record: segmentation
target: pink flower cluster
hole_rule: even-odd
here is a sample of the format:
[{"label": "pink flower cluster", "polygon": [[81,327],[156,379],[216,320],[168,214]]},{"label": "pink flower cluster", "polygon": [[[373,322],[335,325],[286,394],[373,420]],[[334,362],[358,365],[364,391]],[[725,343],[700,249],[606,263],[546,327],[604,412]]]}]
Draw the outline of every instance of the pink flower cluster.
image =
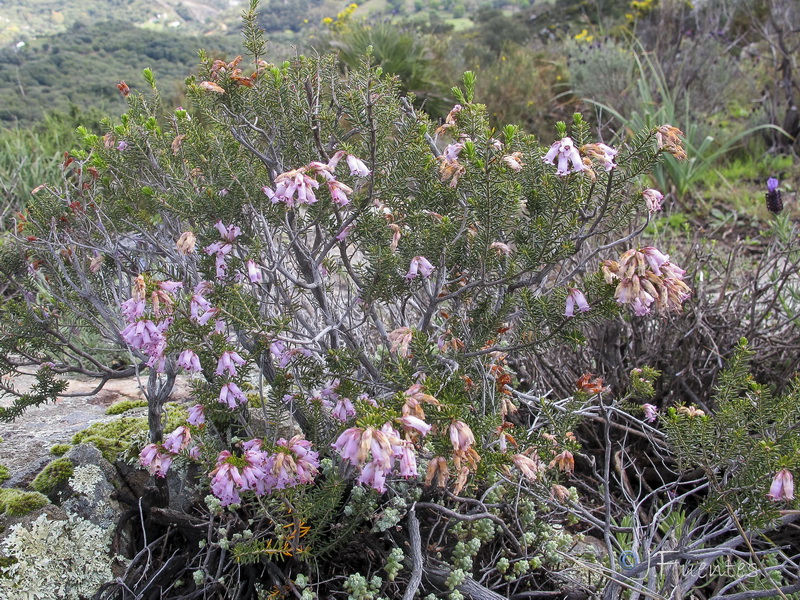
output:
[{"label": "pink flower cluster", "polygon": [[[164,477],[171,465],[175,456],[188,449],[191,441],[191,433],[188,427],[184,426],[179,426],[164,440],[163,444],[158,444],[152,443],[145,446],[140,453],[139,461],[142,466],[147,467],[150,473],[159,477]],[[196,446],[188,450],[191,456],[196,450]]]},{"label": "pink flower cluster", "polygon": [[312,400],[318,400],[322,405],[332,409],[331,415],[336,419],[343,422],[355,416],[356,412],[354,405],[350,399],[342,396],[336,391],[340,383],[339,379],[335,379],[329,383],[320,391],[312,397]]},{"label": "pink flower cluster", "polygon": [[267,491],[274,489],[283,489],[303,484],[313,483],[314,478],[318,472],[319,464],[318,452],[311,450],[311,442],[304,439],[299,435],[293,437],[287,441],[283,438],[278,439],[276,452],[269,457],[266,462],[267,478]]},{"label": "pink flower cluster", "polygon": [[141,451],[139,459],[141,465],[147,467],[151,475],[155,475],[159,477],[165,477],[167,472],[170,467],[174,456],[157,444],[152,443],[145,446]]},{"label": "pink flower cluster", "polygon": [[235,382],[227,382],[222,387],[218,397],[218,401],[227,405],[231,410],[247,403],[247,397]]},{"label": "pink flower cluster", "polygon": [[594,159],[601,163],[601,164],[607,172],[613,170],[617,166],[614,160],[618,152],[617,150],[602,143],[594,143],[592,144],[587,144],[581,147],[581,152],[586,156]]},{"label": "pink flower cluster", "polygon": [[470,428],[465,422],[458,420],[453,420],[449,427],[449,435],[451,443],[453,447],[453,462],[458,475],[454,487],[454,493],[458,494],[465,486],[470,472],[477,468],[477,464],[480,460],[480,456],[474,447],[475,443],[474,435]]},{"label": "pink flower cluster", "polygon": [[213,308],[211,304],[204,296],[213,290],[213,283],[206,281],[201,281],[195,288],[192,296],[190,300],[190,319],[200,325],[206,325],[210,320],[215,318],[220,311],[216,308]]},{"label": "pink flower cluster", "polygon": [[430,277],[435,267],[430,263],[426,257],[422,256],[415,256],[411,261],[409,270],[405,277],[406,279],[411,280],[420,275],[424,278]]},{"label": "pink flower cluster", "polygon": [[237,227],[233,225],[226,226],[219,220],[215,225],[222,239],[204,248],[207,255],[215,257],[216,275],[218,279],[223,279],[226,275],[228,267],[226,261],[226,257],[233,249],[233,243],[237,237],[241,234],[241,230]]},{"label": "pink flower cluster", "polygon": [[557,175],[564,176],[574,172],[584,171],[584,166],[580,154],[573,141],[570,137],[565,137],[553,143],[543,159],[544,164],[555,165],[557,160]]},{"label": "pink flower cluster", "polygon": [[645,200],[649,212],[653,213],[661,210],[661,205],[663,198],[663,194],[657,190],[648,188],[642,191],[642,195]]},{"label": "pink flower cluster", "polygon": [[202,367],[198,355],[193,351],[189,349],[185,349],[179,356],[176,362],[176,365],[192,373],[198,373],[202,371]]},{"label": "pink flower cluster", "polygon": [[233,376],[237,374],[236,366],[243,366],[246,362],[236,351],[224,351],[218,361],[218,364],[215,373],[220,376],[224,374],[227,370],[228,375]]},{"label": "pink flower cluster", "polygon": [[658,309],[680,311],[683,303],[691,296],[691,290],[683,280],[685,271],[669,261],[669,257],[653,247],[646,247],[638,250],[630,250],[621,255],[619,261],[608,260],[603,263],[602,270],[607,283],[619,282],[616,289],[615,298],[619,304],[629,304],[636,315],[641,316],[650,312],[654,304]]},{"label": "pink flower cluster", "polygon": [[656,421],[658,417],[658,411],[657,407],[652,404],[648,403],[643,403],[642,407],[644,414],[645,422],[652,423]]},{"label": "pink flower cluster", "polygon": [[222,506],[237,504],[241,501],[239,493],[243,491],[252,491],[259,495],[263,495],[275,489],[283,489],[301,484],[312,483],[319,466],[318,454],[311,449],[311,443],[300,436],[296,436],[287,441],[282,438],[277,441],[277,451],[271,454],[262,450],[262,441],[256,438],[242,444],[243,452],[241,456],[237,456],[226,450],[218,455],[216,467],[210,474],[212,476],[211,491],[221,502]]},{"label": "pink flower cluster", "polygon": [[362,178],[368,177],[371,171],[359,158],[340,150],[332,157],[328,163],[312,162],[302,167],[282,173],[275,178],[275,189],[265,185],[262,190],[274,204],[283,203],[290,208],[304,204],[312,204],[318,201],[315,192],[321,184],[317,178],[321,177],[327,186],[333,203],[343,207],[350,203],[349,195],[353,193],[352,188],[337,180],[334,174],[336,168],[341,159],[345,156],[351,175]]},{"label": "pink flower cluster", "polygon": [[[553,143],[543,158],[544,164],[557,165],[557,176],[564,176],[576,172],[584,171],[594,180],[595,176],[592,167],[591,158],[600,163],[607,172],[617,167],[614,161],[618,151],[602,143],[587,144],[578,149],[571,137],[565,137]],[[581,158],[582,153],[586,158]]]},{"label": "pink flower cluster", "polygon": [[789,500],[794,500],[794,484],[792,472],[786,468],[782,468],[774,477],[767,497],[774,501]]},{"label": "pink flower cluster", "polygon": [[[386,479],[392,470],[396,460],[399,461],[400,475],[404,477],[418,477],[416,457],[413,445],[410,441],[401,439],[398,432],[388,421],[379,429],[371,427],[362,428],[354,427],[345,430],[332,445],[342,458],[361,468],[361,473],[358,481],[371,487],[382,493],[386,491]],[[422,427],[415,423],[409,423],[407,419],[403,426],[411,426],[424,435],[431,427],[422,422]]]},{"label": "pink flower cluster", "polygon": [[270,352],[277,363],[278,368],[283,369],[289,366],[289,364],[299,356],[309,357],[309,358],[313,356],[312,352],[306,348],[288,349],[283,341],[277,340],[270,344]]},{"label": "pink flower cluster", "polygon": [[148,308],[145,278],[140,274],[134,281],[134,290],[131,298],[120,305],[123,316],[128,324],[120,333],[124,341],[132,348],[140,350],[150,357],[146,365],[162,373],[166,358],[164,353],[166,348],[165,332],[172,322],[172,318],[168,316],[162,320],[157,322],[147,316],[158,318],[163,313],[171,313],[174,300],[172,294],[182,287],[183,283],[172,281],[165,281],[157,282],[149,297],[150,303]]},{"label": "pink flower cluster", "polygon": [[[237,366],[246,365],[246,360],[233,350],[225,350],[219,358],[215,372],[217,376],[235,377],[238,373]],[[247,397],[234,381],[227,381],[222,385],[218,398],[219,402],[228,405],[232,410],[247,402]],[[197,373],[203,370],[198,356],[193,350],[185,349],[179,356],[175,364],[192,373]]]},{"label": "pink flower cluster", "polygon": [[586,312],[590,310],[590,307],[583,293],[579,290],[575,288],[570,288],[566,300],[564,316],[570,317],[574,317],[574,310],[576,305],[581,312]]},{"label": "pink flower cluster", "polygon": [[230,451],[224,450],[218,456],[215,469],[210,473],[212,477],[211,488],[213,495],[220,499],[222,506],[241,503],[239,491],[254,490],[258,496],[266,493],[266,473],[264,466],[268,455],[260,450],[261,440],[252,440],[245,444],[245,449],[242,456],[234,456]]},{"label": "pink flower cluster", "polygon": [[463,141],[451,144],[446,147],[444,153],[436,158],[439,163],[439,169],[442,182],[450,181],[449,186],[453,188],[457,187],[459,179],[466,171],[464,166],[458,162],[458,158],[461,152],[465,147],[465,142],[471,141],[468,138],[463,138]]}]

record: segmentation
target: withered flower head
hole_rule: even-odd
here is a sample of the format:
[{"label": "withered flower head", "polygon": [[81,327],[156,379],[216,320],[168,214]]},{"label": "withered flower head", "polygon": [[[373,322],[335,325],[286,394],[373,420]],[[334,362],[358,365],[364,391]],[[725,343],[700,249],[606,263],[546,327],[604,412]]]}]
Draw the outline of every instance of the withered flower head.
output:
[{"label": "withered flower head", "polygon": [[182,233],[176,243],[177,250],[182,255],[187,255],[194,252],[196,243],[196,237],[190,230]]}]

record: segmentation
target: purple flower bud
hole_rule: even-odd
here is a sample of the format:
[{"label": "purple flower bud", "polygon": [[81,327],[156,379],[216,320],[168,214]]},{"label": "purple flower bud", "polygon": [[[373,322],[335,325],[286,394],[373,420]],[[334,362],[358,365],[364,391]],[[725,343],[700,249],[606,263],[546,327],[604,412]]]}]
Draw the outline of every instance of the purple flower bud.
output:
[{"label": "purple flower bud", "polygon": [[780,190],[778,190],[779,182],[777,178],[772,177],[768,179],[767,183],[766,204],[769,211],[777,215],[783,210],[783,204]]}]

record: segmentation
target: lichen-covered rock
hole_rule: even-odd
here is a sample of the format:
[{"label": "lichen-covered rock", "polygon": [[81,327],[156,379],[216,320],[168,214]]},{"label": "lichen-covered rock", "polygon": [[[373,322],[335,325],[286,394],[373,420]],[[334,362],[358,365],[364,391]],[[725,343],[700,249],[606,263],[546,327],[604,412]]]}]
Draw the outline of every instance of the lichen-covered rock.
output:
[{"label": "lichen-covered rock", "polygon": [[[0,543],[0,555],[7,560],[0,561],[0,598],[19,600],[76,600],[92,596],[103,583],[113,579],[112,565],[121,559],[111,554],[111,542],[121,515],[120,506],[113,496],[115,489],[116,469],[104,459],[100,450],[88,443],[71,448],[65,457],[52,462],[60,464],[40,474],[40,483],[53,483],[51,495],[57,495],[60,504],[32,514],[26,519],[12,519],[3,539]],[[27,492],[43,498],[46,504],[47,498],[36,492]],[[66,462],[73,468],[67,477]],[[18,490],[0,490],[0,492],[18,492]]]},{"label": "lichen-covered rock", "polygon": [[96,524],[105,529],[114,529],[122,512],[118,502],[113,497],[116,488],[113,483],[118,476],[115,468],[103,458],[101,451],[93,445],[84,444],[73,447],[63,458],[69,460],[75,465],[73,474],[66,483],[70,492],[66,494],[60,505],[68,512],[73,513]]},{"label": "lichen-covered rock", "polygon": [[79,600],[93,595],[102,584],[112,579],[110,552],[112,532],[74,514],[69,514],[64,520],[52,519],[44,513],[29,523],[19,523],[11,527],[9,535],[0,543],[0,554],[11,559],[9,566],[0,568],[0,597],[18,600]]}]

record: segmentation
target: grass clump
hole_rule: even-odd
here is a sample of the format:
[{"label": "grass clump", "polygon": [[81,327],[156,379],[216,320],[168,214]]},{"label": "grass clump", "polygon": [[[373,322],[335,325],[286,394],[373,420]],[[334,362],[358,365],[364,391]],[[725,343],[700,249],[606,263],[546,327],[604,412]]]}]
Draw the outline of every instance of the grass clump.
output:
[{"label": "grass clump", "polygon": [[61,483],[68,481],[74,472],[74,465],[70,459],[66,458],[58,458],[47,465],[36,477],[30,485],[32,489],[43,494],[48,495],[54,492]]},{"label": "grass clump", "polygon": [[49,504],[49,500],[45,495],[38,492],[29,492],[13,488],[0,490],[0,512],[10,516],[22,516],[39,509]]},{"label": "grass clump", "polygon": [[108,415],[119,415],[134,409],[148,406],[147,405],[147,401],[143,399],[133,400],[135,399],[127,399],[115,403],[108,407],[105,412]]}]

